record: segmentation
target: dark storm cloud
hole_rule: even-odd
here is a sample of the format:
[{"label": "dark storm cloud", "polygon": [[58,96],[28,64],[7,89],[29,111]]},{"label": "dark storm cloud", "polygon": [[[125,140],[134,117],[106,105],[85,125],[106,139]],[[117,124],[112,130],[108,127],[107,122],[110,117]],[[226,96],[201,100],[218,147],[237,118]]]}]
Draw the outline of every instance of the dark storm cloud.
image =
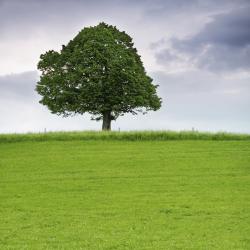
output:
[{"label": "dark storm cloud", "polygon": [[214,71],[241,70],[250,70],[250,64],[250,8],[248,5],[247,7],[234,10],[229,13],[216,15],[213,21],[209,23],[199,32],[191,38],[181,39],[174,38],[170,39],[171,48],[161,50],[156,56],[159,63],[164,63],[172,58],[174,60],[178,60],[181,55],[187,56],[189,62],[194,64],[199,67]]},{"label": "dark storm cloud", "polygon": [[184,40],[183,41],[178,40],[174,40],[173,43],[175,43],[176,48],[181,48],[182,46],[188,48],[194,48],[203,46],[209,44],[221,45],[225,45],[235,47],[243,47],[249,45],[250,41],[250,7],[248,8],[240,9],[237,11],[233,11],[229,13],[225,14],[220,14],[214,17],[214,21],[211,22],[206,25],[203,30],[190,39]]}]

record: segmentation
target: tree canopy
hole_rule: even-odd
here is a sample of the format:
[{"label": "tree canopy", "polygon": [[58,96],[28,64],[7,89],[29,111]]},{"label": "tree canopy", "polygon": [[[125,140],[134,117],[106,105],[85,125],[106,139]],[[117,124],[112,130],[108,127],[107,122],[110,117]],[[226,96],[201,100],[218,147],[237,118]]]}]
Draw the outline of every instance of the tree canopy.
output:
[{"label": "tree canopy", "polygon": [[146,73],[142,62],[132,41],[132,38],[124,32],[120,32],[116,27],[101,22],[99,25],[92,27],[87,27],[80,31],[74,39],[72,40],[58,52],[51,50],[40,56],[40,60],[38,64],[38,68],[41,72],[40,79],[36,87],[37,92],[42,96],[40,103],[47,106],[51,112],[60,115],[67,116],[77,114],[90,113],[93,120],[103,120],[103,130],[109,130],[111,127],[111,121],[126,113],[137,114],[139,111],[145,113],[150,110],[157,111],[161,106],[161,100],[156,93],[157,85],[152,84],[152,79]]}]

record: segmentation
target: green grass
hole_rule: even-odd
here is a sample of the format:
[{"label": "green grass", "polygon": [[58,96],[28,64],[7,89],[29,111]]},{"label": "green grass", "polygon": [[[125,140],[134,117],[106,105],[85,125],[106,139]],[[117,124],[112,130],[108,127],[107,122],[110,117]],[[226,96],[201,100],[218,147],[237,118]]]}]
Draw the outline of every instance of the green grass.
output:
[{"label": "green grass", "polygon": [[[68,139],[60,141],[64,134],[50,134],[45,136],[56,136],[56,140],[39,140],[45,135],[31,135],[9,136],[8,142],[21,140],[17,143],[5,143],[7,136],[1,135],[0,152],[0,249],[79,249],[100,250],[105,249],[134,250],[149,249],[161,250],[172,249],[250,249],[250,140],[164,140],[141,140],[132,141],[126,140],[95,140],[85,139],[83,133],[65,134]],[[122,135],[115,133],[115,139]],[[99,136],[106,136],[103,132]]]},{"label": "green grass", "polygon": [[154,140],[158,141],[173,140],[246,140],[250,141],[250,134],[242,134],[222,132],[212,133],[207,132],[189,131],[182,131],[178,132],[174,131],[140,131],[120,132],[114,131],[110,132],[84,131],[82,132],[60,132],[38,133],[14,134],[0,134],[0,143],[12,142],[31,141],[59,141],[88,140],[102,140],[108,141],[112,140],[131,141],[150,141]]}]

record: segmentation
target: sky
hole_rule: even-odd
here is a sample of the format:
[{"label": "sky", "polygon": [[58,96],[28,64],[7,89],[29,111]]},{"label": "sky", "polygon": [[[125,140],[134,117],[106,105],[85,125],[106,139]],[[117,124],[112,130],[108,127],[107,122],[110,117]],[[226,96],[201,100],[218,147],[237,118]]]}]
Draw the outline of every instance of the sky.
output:
[{"label": "sky", "polygon": [[0,133],[14,133],[65,130],[100,130],[101,122],[91,121],[89,114],[63,118],[51,113],[46,107],[39,104],[40,97],[34,90],[39,77],[37,66],[39,56],[49,50],[60,50],[62,45],[67,43],[84,27],[96,25],[100,22],[106,22],[129,34],[132,38],[147,72],[159,86],[158,94],[162,99],[162,108],[156,112],[150,112],[146,115],[133,116],[128,114],[112,123],[112,130],[181,130],[218,131],[250,133],[250,0],[153,0],[111,0],[103,1],[93,0],[89,1],[83,0],[0,0]]}]

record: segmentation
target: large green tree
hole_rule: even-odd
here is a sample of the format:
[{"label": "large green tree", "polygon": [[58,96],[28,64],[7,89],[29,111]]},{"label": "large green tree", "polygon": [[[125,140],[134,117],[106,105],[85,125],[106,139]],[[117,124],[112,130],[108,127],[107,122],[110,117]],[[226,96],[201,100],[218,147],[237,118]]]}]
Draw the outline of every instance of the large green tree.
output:
[{"label": "large green tree", "polygon": [[36,89],[38,93],[42,96],[40,103],[47,106],[51,112],[60,115],[67,116],[77,114],[82,114],[86,112],[92,114],[92,119],[97,120],[103,120],[102,130],[111,130],[111,121],[126,113],[137,114],[139,111],[145,113],[150,110],[158,110],[161,106],[161,100],[157,95],[156,91],[157,85],[152,84],[152,80],[146,73],[142,62],[132,41],[132,38],[124,32],[120,32],[115,26],[108,25],[102,22],[98,25],[93,27],[87,27],[80,31],[76,37],[72,40],[58,52],[51,50],[40,56],[40,60],[38,64],[38,68],[41,72],[40,80],[37,84]]}]

